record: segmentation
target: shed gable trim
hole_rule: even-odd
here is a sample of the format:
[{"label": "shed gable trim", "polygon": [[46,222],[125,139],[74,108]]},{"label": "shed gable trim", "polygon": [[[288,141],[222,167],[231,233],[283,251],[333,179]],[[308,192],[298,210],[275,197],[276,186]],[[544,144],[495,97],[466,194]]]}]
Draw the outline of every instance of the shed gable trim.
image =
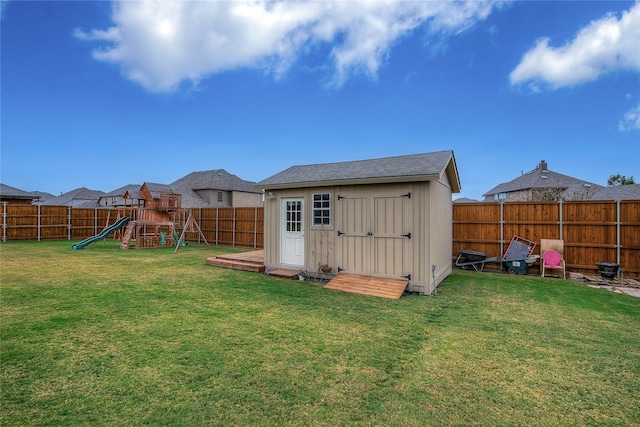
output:
[{"label": "shed gable trim", "polygon": [[373,178],[353,179],[337,180],[315,181],[294,182],[288,183],[281,183],[261,185],[260,188],[267,190],[298,188],[307,188],[324,187],[339,186],[356,185],[379,184],[417,182],[422,182],[436,180],[440,178],[440,174],[435,174],[433,175],[399,176],[395,177],[383,177]]}]

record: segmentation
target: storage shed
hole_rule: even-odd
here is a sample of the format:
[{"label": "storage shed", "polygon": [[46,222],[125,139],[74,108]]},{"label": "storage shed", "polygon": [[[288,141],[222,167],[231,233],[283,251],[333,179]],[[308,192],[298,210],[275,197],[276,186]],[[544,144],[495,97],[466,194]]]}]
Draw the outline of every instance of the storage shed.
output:
[{"label": "storage shed", "polygon": [[452,269],[452,193],[460,192],[460,183],[453,150],[367,160],[291,167],[258,183],[257,187],[265,191],[265,224],[264,237],[265,267],[303,270],[312,275],[318,271],[321,264],[331,266],[333,274],[342,272],[383,278],[404,279],[409,282],[408,290],[422,294],[432,294],[440,282],[449,275]]}]

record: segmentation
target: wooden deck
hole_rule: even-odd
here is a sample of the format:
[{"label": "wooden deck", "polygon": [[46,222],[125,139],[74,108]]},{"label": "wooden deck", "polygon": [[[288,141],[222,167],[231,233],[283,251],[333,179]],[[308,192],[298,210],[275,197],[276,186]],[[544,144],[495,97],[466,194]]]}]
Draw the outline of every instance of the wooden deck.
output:
[{"label": "wooden deck", "polygon": [[327,284],[324,288],[365,295],[394,299],[398,299],[403,295],[404,291],[408,285],[408,281],[403,280],[379,278],[344,273],[340,273]]},{"label": "wooden deck", "polygon": [[259,250],[257,251],[247,252],[235,254],[221,255],[209,258],[206,260],[206,264],[209,265],[240,270],[258,272],[265,272],[264,257],[264,250]]},{"label": "wooden deck", "polygon": [[[399,299],[408,285],[408,281],[402,280],[378,278],[344,273],[340,273],[325,285],[326,289],[336,290],[364,295],[374,296],[393,299]],[[246,271],[261,272],[265,272],[264,257],[264,250],[248,252],[235,254],[221,255],[207,259],[205,264],[215,266]],[[270,276],[292,279],[298,279],[298,271],[283,269],[268,272]]]}]

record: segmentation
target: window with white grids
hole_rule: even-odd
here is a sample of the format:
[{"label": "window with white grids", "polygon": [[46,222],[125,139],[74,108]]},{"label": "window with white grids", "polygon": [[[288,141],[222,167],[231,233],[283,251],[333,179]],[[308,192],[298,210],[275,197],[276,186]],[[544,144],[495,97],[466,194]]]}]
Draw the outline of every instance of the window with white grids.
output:
[{"label": "window with white grids", "polygon": [[331,198],[329,193],[322,193],[320,194],[313,194],[312,220],[313,226],[324,227],[331,227]]}]

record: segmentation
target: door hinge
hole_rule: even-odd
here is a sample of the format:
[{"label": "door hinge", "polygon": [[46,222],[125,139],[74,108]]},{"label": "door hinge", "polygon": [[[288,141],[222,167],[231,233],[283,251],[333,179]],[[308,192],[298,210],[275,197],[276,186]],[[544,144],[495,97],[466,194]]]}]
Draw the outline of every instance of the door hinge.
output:
[{"label": "door hinge", "polygon": [[345,270],[340,267],[338,267],[337,270],[338,274],[339,273],[342,271],[343,271]]},{"label": "door hinge", "polygon": [[344,196],[338,195],[337,198],[337,200],[341,200],[345,198]]},{"label": "door hinge", "polygon": [[406,238],[411,239],[411,234],[409,231],[409,233],[401,235],[403,237],[408,237]]},{"label": "door hinge", "polygon": [[367,235],[368,236],[373,236],[373,233],[372,232],[368,232]]},{"label": "door hinge", "polygon": [[409,192],[407,193],[402,195],[401,197],[406,197],[410,199],[411,197],[411,192]]},{"label": "door hinge", "polygon": [[346,234],[338,230],[337,233],[337,234],[340,238],[341,235]]},{"label": "door hinge", "polygon": [[400,277],[406,279],[410,281],[411,279],[411,274],[406,275]]}]

